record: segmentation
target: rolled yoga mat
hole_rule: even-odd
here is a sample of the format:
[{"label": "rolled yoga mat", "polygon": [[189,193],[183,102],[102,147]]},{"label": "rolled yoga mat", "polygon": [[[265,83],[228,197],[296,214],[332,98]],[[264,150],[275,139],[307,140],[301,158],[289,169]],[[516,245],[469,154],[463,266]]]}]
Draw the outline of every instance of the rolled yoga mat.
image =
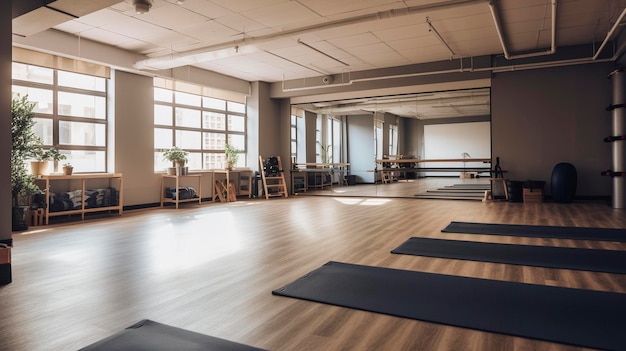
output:
[{"label": "rolled yoga mat", "polygon": [[149,320],[143,320],[111,336],[101,340],[78,351],[145,351],[196,351],[200,350],[207,351],[262,351],[264,350],[249,346],[167,325]]},{"label": "rolled yoga mat", "polygon": [[494,235],[515,236],[549,238],[565,239],[586,240],[611,241],[626,242],[626,229],[602,228],[580,227],[548,226],[505,224],[479,223],[467,222],[455,222],[453,221],[445,228],[441,232],[450,233],[477,234]]},{"label": "rolled yoga mat", "polygon": [[543,267],[626,274],[626,251],[605,250],[578,248],[506,244],[465,241],[412,237],[390,252],[400,254],[488,262]]},{"label": "rolled yoga mat", "polygon": [[291,283],[272,292],[272,294],[395,316],[480,330],[579,346],[612,350],[626,350],[626,294],[547,286],[436,274],[335,262],[331,261]]}]

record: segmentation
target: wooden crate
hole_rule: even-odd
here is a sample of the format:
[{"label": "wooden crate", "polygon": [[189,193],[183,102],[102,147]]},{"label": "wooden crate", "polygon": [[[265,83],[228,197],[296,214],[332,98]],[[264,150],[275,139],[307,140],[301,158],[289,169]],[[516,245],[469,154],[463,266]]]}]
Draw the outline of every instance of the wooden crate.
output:
[{"label": "wooden crate", "polygon": [[538,203],[543,202],[543,189],[534,189],[524,188],[523,191],[523,202],[526,203]]}]

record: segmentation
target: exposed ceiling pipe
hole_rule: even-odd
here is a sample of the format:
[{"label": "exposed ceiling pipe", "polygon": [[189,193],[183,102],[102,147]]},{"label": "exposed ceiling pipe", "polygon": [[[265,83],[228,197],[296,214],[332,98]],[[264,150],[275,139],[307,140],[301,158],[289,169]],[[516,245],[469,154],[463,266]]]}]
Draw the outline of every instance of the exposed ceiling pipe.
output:
[{"label": "exposed ceiling pipe", "polygon": [[604,40],[593,57],[593,60],[596,60],[599,55],[619,25],[626,14],[626,7],[622,12],[618,19],[616,21],[611,29],[607,34]]},{"label": "exposed ceiling pipe", "polygon": [[[410,99],[406,99],[405,101],[387,102],[363,103],[350,104],[335,106],[319,107],[314,110],[319,113],[326,114],[342,112],[353,111],[357,109],[364,110],[380,109],[382,110],[395,107],[400,107],[405,106],[409,103],[416,106],[456,107],[479,106],[488,105],[490,98],[489,94],[481,96],[452,97],[420,100],[416,98]],[[468,105],[468,101],[474,102]],[[457,105],[454,103],[460,103]]]},{"label": "exposed ceiling pipe", "polygon": [[488,3],[490,10],[503,51],[504,57],[508,60],[541,56],[554,54],[556,51],[556,34],[557,0],[551,0],[551,7],[552,11],[551,22],[552,29],[551,36],[551,47],[549,50],[522,54],[512,55],[509,53],[506,45],[501,21],[496,4],[496,0],[490,0]]},{"label": "exposed ceiling pipe", "polygon": [[[246,46],[304,34],[316,31],[385,19],[416,14],[431,11],[470,5],[487,3],[490,0],[448,0],[442,2],[389,10],[361,16],[345,19],[332,21],[300,28],[293,29],[258,37],[252,37],[244,38],[230,42],[218,44],[195,50],[159,57],[151,58],[139,61],[134,64],[134,68],[139,69],[150,69],[155,70],[172,68],[235,55]],[[249,48],[245,51],[252,52],[257,50],[253,48]]]},{"label": "exposed ceiling pipe", "polygon": [[497,67],[467,68],[450,69],[446,70],[420,72],[404,74],[352,79],[345,83],[325,85],[308,86],[292,88],[284,88],[285,85],[283,81],[283,92],[289,92],[309,90],[321,88],[330,88],[351,85],[355,83],[362,82],[393,79],[446,74],[454,73],[477,72],[489,72],[498,73],[516,71],[535,69],[548,68],[605,62],[613,62],[611,58],[596,60],[589,58],[581,58],[579,59],[573,59],[515,65]]}]

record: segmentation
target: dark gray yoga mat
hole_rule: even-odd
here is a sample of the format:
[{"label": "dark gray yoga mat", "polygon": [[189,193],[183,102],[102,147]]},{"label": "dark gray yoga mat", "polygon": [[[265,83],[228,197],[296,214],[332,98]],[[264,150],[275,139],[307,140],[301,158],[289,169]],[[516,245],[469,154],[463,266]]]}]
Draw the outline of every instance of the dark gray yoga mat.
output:
[{"label": "dark gray yoga mat", "polygon": [[533,266],[626,274],[626,251],[603,250],[593,249],[522,245],[492,243],[412,237],[390,252],[392,253],[443,258]]},{"label": "dark gray yoga mat", "polygon": [[111,336],[88,346],[78,351],[173,351],[262,351],[264,350],[225,340],[148,320],[143,320]]},{"label": "dark gray yoga mat", "polygon": [[410,271],[335,262],[331,261],[291,283],[272,292],[273,294],[396,316],[486,331],[587,347],[614,350],[626,350],[626,294],[565,288]]},{"label": "dark gray yoga mat", "polygon": [[445,228],[441,232],[452,233],[477,234],[515,236],[549,238],[585,240],[613,241],[626,242],[626,229],[602,228],[578,227],[550,226],[525,225],[509,224],[476,223],[470,222],[455,222],[453,221]]}]

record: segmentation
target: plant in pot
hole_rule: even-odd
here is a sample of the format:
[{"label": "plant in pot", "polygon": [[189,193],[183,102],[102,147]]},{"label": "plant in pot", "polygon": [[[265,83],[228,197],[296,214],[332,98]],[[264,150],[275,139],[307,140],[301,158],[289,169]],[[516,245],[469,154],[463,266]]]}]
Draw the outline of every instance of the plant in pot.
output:
[{"label": "plant in pot", "polygon": [[66,175],[71,175],[73,172],[73,165],[72,167],[71,163],[65,163],[63,166],[63,174]]},{"label": "plant in pot", "polygon": [[170,147],[172,148],[162,150],[164,160],[172,162],[173,167],[167,169],[169,175],[183,175],[187,174],[185,165],[188,160],[188,152],[176,146]]},{"label": "plant in pot", "polygon": [[58,161],[67,159],[65,155],[60,153],[58,149],[52,146],[49,150],[44,149],[43,143],[39,137],[36,137],[36,140],[32,147],[31,152],[31,156],[34,160],[31,163],[31,173],[37,176],[44,175],[48,173],[48,169],[49,161],[54,161],[54,172],[57,173],[58,171]]},{"label": "plant in pot", "polygon": [[225,145],[226,167],[228,170],[232,170],[234,166],[236,166],[238,162],[239,158],[239,150],[229,144]]},{"label": "plant in pot", "polygon": [[43,193],[33,182],[35,175],[29,173],[27,169],[26,161],[32,157],[33,148],[37,146],[40,141],[38,137],[33,130],[34,123],[35,125],[33,110],[35,104],[28,101],[27,96],[21,97],[19,95],[12,98],[12,121],[11,128],[12,138],[11,161],[12,212],[12,229],[15,231],[28,229],[28,205],[30,195],[39,194]]}]

